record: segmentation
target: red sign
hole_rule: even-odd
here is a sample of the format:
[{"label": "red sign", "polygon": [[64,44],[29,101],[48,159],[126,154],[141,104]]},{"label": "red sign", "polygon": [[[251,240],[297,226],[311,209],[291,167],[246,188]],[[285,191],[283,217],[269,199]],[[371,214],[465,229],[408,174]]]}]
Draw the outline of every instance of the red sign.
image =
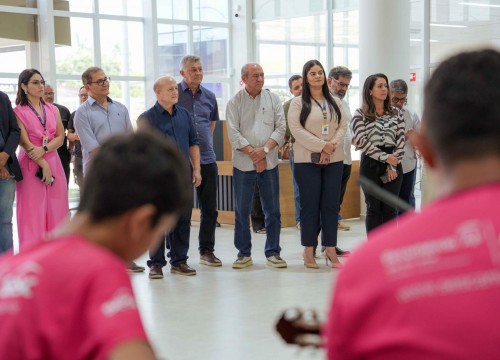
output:
[{"label": "red sign", "polygon": [[410,72],[410,82],[416,82],[416,72]]}]

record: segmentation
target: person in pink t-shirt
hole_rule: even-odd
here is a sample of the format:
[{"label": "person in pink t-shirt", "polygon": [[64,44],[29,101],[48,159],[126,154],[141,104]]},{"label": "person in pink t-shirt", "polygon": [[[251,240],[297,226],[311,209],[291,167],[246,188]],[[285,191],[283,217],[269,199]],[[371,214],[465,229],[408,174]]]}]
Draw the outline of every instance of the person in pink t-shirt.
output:
[{"label": "person in pink t-shirt", "polygon": [[497,309],[500,299],[500,214],[498,202],[500,198],[500,59],[500,53],[494,50],[480,50],[456,55],[445,61],[437,68],[425,88],[425,95],[422,133],[411,135],[411,141],[421,153],[427,164],[439,177],[445,195],[418,214],[405,214],[397,224],[389,224],[374,231],[369,242],[365,243],[346,263],[338,278],[328,320],[323,330],[326,339],[328,359],[406,359],[446,360],[469,359],[498,359],[500,355],[500,313]]},{"label": "person in pink t-shirt", "polygon": [[101,147],[85,179],[78,211],[71,221],[53,233],[54,240],[34,245],[16,256],[6,255],[0,258],[0,359],[155,359],[144,331],[126,269],[127,263],[138,257],[159,241],[165,232],[174,227],[178,217],[192,202],[192,194],[189,170],[177,148],[156,135],[142,132],[134,134],[126,134],[111,138]]}]

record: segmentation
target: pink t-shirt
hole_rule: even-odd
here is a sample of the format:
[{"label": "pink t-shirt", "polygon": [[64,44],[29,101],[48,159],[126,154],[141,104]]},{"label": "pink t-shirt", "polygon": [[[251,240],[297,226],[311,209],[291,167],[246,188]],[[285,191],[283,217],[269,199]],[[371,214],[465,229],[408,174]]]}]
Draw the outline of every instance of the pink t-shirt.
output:
[{"label": "pink t-shirt", "polygon": [[130,340],[147,340],[141,321],[133,294],[129,277],[125,270],[125,264],[113,254],[105,249],[95,245],[78,236],[69,236],[37,245],[16,256],[8,256],[0,257],[0,359],[106,359],[110,351],[118,345]]},{"label": "pink t-shirt", "polygon": [[409,214],[400,221],[399,228],[390,224],[373,232],[373,236],[350,258],[339,275],[328,321],[324,329],[327,340],[328,359],[390,359],[417,360],[500,359],[500,238],[500,184],[492,184],[461,192],[439,201],[424,209],[421,214]]}]

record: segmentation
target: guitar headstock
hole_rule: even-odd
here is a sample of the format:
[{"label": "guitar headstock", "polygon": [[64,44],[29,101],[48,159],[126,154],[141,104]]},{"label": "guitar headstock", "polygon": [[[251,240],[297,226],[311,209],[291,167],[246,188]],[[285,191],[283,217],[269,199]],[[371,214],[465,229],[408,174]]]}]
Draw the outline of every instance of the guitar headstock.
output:
[{"label": "guitar headstock", "polygon": [[295,344],[304,347],[310,346],[319,348],[322,347],[322,339],[320,333],[321,323],[318,319],[317,315],[314,311],[310,310],[304,312],[299,309],[295,308],[293,309],[289,309],[284,312],[276,324],[276,329],[287,344]]}]

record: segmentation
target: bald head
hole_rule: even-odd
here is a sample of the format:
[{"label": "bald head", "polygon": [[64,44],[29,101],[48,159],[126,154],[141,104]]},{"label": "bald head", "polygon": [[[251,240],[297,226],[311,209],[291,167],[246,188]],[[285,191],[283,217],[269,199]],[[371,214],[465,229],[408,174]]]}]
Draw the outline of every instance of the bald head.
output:
[{"label": "bald head", "polygon": [[157,79],[154,84],[153,88],[157,98],[159,104],[165,109],[170,111],[174,104],[178,103],[178,90],[176,81],[173,77],[169,76],[164,76]]}]

